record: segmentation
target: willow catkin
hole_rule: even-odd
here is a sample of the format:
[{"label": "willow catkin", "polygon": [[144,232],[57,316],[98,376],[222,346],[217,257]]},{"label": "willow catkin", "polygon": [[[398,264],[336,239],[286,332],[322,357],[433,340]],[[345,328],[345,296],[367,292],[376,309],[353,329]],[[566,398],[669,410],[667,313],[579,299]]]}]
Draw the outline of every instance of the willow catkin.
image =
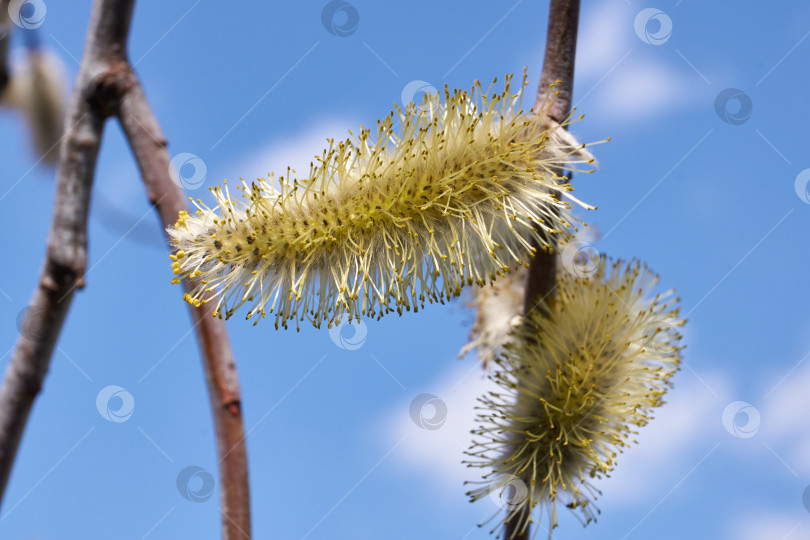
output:
[{"label": "willow catkin", "polygon": [[484,369],[489,370],[496,356],[502,352],[504,346],[511,338],[513,329],[522,322],[522,316],[528,270],[522,266],[507,275],[501,276],[488,286],[475,286],[471,292],[472,300],[467,306],[475,310],[475,319],[467,342],[458,353],[460,359],[475,348]]},{"label": "willow catkin", "polygon": [[651,421],[653,409],[663,404],[663,397],[680,362],[679,327],[683,325],[672,291],[654,296],[650,293],[659,278],[639,263],[614,262],[608,269],[605,256],[593,276],[583,279],[561,271],[548,317],[535,309],[515,331],[491,377],[500,388],[480,398],[481,408],[467,465],[487,470],[479,487],[467,493],[473,501],[510,489],[511,496],[493,533],[507,520],[518,520],[515,534],[525,531],[532,519],[532,511],[538,504],[549,513],[549,534],[557,524],[556,503],[559,499],[580,513],[585,524],[596,518],[593,503],[598,491],[589,483],[615,468],[617,454],[630,444],[638,429]]},{"label": "willow catkin", "polygon": [[[470,289],[471,302],[467,305],[475,310],[475,319],[467,342],[458,353],[460,358],[475,349],[484,369],[487,370],[492,366],[494,358],[502,353],[504,345],[512,339],[514,327],[522,323],[528,272],[525,267],[518,267],[515,271],[503,276],[486,286],[475,286]],[[560,248],[559,260],[562,268],[573,264],[576,272],[575,257],[586,254],[580,250],[588,247],[599,238],[598,230],[592,226],[580,227],[573,238]]]},{"label": "willow catkin", "polygon": [[572,187],[554,173],[562,168],[579,170],[594,158],[564,130],[564,126],[520,108],[522,89],[513,94],[508,76],[502,93],[490,93],[478,83],[468,92],[458,90],[427,96],[421,105],[410,103],[377,123],[375,130],[365,129],[345,140],[331,143],[303,179],[279,177],[278,188],[272,178],[239,185],[242,197],[233,199],[226,184],[212,189],[217,203],[213,210],[197,199],[195,216],[182,212],[176,225],[167,231],[176,250],[172,256],[175,281],[190,280],[193,288],[184,298],[194,305],[215,301],[217,316],[230,317],[242,304],[251,303],[246,318],[275,313],[276,325],[287,326],[288,319],[309,320],[315,325],[339,323],[342,318],[379,317],[396,309],[398,313],[457,296],[465,284],[483,284],[528,261],[535,251],[532,240],[545,249],[552,249],[554,235],[567,235],[574,226],[566,199],[582,204],[571,195]]},{"label": "willow catkin", "polygon": [[31,136],[32,144],[38,157],[47,164],[55,165],[59,157],[58,145],[63,132],[66,108],[65,78],[64,74],[65,68],[59,57],[51,51],[40,49],[29,49],[23,63],[14,70],[3,94],[1,104],[16,108],[24,117]]}]

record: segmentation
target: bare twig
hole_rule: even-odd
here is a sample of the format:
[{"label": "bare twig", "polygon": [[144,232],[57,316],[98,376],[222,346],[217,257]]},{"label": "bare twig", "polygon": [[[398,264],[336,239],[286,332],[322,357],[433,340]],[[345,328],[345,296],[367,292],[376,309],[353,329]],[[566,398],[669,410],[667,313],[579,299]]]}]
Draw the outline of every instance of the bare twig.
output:
[{"label": "bare twig", "polygon": [[9,82],[10,75],[8,67],[8,54],[11,30],[11,22],[8,10],[9,0],[0,0],[0,96]]},{"label": "bare twig", "polygon": [[[134,0],[96,0],[93,7],[83,59],[69,107],[66,131],[61,143],[56,198],[45,263],[38,286],[21,326],[19,339],[0,391],[0,497],[4,489],[31,406],[42,385],[53,350],[75,289],[81,287],[86,266],[88,209],[96,159],[106,118],[114,115],[118,117],[138,163],[150,198],[165,225],[174,224],[180,210],[186,208],[180,187],[174,184],[169,175],[169,160],[164,137],[127,59],[127,41]],[[211,316],[210,308],[190,309],[201,349],[213,410],[220,466],[223,539],[250,538],[250,515],[247,464],[238,380],[233,357],[223,322]]]},{"label": "bare twig", "polygon": [[551,0],[547,38],[544,60],[536,101],[538,105],[543,103],[549,90],[549,85],[557,81],[562,83],[554,88],[560,92],[547,113],[556,122],[561,122],[568,117],[572,104],[573,83],[580,4],[579,0]]},{"label": "bare twig", "polygon": [[[246,449],[237,372],[223,322],[212,316],[213,307],[207,304],[190,310],[203,354],[203,361],[213,412],[220,460],[221,498],[223,517],[223,539],[250,538],[250,512]],[[132,85],[121,102],[118,117],[138,164],[151,202],[156,207],[164,226],[173,226],[177,219],[179,211],[187,209],[182,190],[172,180],[169,174],[170,160],[163,134],[139,84],[133,76]]]},{"label": "bare twig", "polygon": [[[550,5],[546,48],[542,71],[536,99],[535,110],[539,111],[547,96],[550,84],[561,81],[553,90],[560,92],[546,111],[547,115],[557,122],[561,122],[567,118],[571,110],[572,98],[574,66],[580,4],[579,0],[551,0]],[[528,274],[525,298],[525,313],[529,312],[550,295],[554,287],[557,263],[555,254],[537,249],[538,253],[531,263]]]},{"label": "bare twig", "polygon": [[[538,111],[546,100],[551,84],[560,81],[554,88],[559,93],[544,113],[557,122],[561,122],[567,118],[571,110],[573,86],[573,79],[580,6],[580,0],[551,0],[550,5],[546,47],[542,71],[534,110]],[[538,249],[537,254],[530,264],[528,272],[524,302],[524,313],[527,314],[538,306],[542,309],[553,293],[556,280],[557,266],[557,258],[556,254]],[[504,539],[528,539],[531,532],[528,525],[521,531],[522,524],[530,517],[525,513],[532,511],[524,506],[523,511],[509,518],[504,526]]]},{"label": "bare twig", "polygon": [[76,89],[70,101],[65,133],[60,146],[60,161],[57,174],[55,203],[45,259],[39,282],[21,325],[19,338],[0,390],[0,494],[5,488],[24,427],[35,397],[41,388],[59,332],[76,288],[82,286],[87,256],[87,216],[96,160],[106,115],[97,100],[90,99],[95,80],[112,51],[113,35],[120,24],[112,14],[96,9],[93,13],[85,49],[85,63],[77,76]]}]

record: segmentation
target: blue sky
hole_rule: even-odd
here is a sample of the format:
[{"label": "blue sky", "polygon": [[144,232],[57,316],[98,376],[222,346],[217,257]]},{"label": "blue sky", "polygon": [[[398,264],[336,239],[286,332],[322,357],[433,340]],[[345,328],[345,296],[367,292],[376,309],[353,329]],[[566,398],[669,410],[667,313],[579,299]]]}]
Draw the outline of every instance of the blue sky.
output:
[{"label": "blue sky", "polygon": [[[805,288],[810,210],[805,172],[809,167],[806,71],[810,56],[810,4],[731,2],[584,0],[573,101],[587,117],[571,129],[584,142],[612,136],[612,142],[595,148],[601,171],[574,179],[579,197],[600,207],[586,217],[601,233],[596,249],[619,258],[640,257],[661,275],[662,287],[676,287],[687,315],[685,363],[665,406],[620,460],[613,477],[600,482],[600,520],[584,529],[564,512],[555,539],[673,538],[794,539],[810,537],[810,515],[802,496],[810,481],[810,391],[810,325]],[[87,287],[76,296],[43,389],[30,418],[0,513],[2,538],[217,538],[219,529],[218,498],[192,503],[176,486],[179,472],[192,465],[216,475],[217,463],[206,391],[187,311],[171,275],[157,219],[151,212],[118,125],[109,122],[101,148],[92,209]],[[360,19],[350,36],[333,35],[321,23],[325,2],[234,4],[192,1],[137,3],[129,51],[173,153],[192,153],[205,163],[205,181],[189,195],[207,197],[206,186],[304,165],[332,138],[385,116],[412,80],[460,88],[528,68],[533,92],[540,74],[548,7],[547,2],[351,2]],[[473,400],[487,386],[473,356],[456,360],[473,318],[461,301],[367,324],[359,349],[324,330],[279,331],[233,318],[228,324],[241,374],[256,538],[489,538],[475,525],[497,509],[490,501],[466,502],[463,480],[477,478],[458,464],[469,441]],[[0,110],[0,218],[6,262],[0,273],[0,367],[5,371],[17,333],[17,318],[28,302],[41,266],[53,195],[53,171],[35,164],[24,127],[13,111]],[[66,84],[76,75],[90,3],[46,3],[41,40],[65,64]],[[412,421],[408,406],[423,392],[438,396],[448,409],[441,429],[423,430]],[[113,384],[132,396],[134,407],[122,422],[107,421],[95,405],[100,392]]]}]

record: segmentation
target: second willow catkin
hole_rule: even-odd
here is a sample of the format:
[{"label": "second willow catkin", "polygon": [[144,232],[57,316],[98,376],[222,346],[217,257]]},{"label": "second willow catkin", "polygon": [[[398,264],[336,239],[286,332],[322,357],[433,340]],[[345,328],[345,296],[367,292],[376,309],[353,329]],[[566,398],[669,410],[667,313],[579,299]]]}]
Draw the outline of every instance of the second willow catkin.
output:
[{"label": "second willow catkin", "polygon": [[565,131],[565,126],[521,108],[522,88],[513,94],[509,76],[501,93],[490,93],[478,83],[468,92],[459,90],[426,96],[421,105],[410,103],[377,123],[375,130],[362,129],[357,136],[329,144],[305,178],[280,177],[276,187],[273,177],[239,185],[242,198],[233,198],[226,184],[212,189],[217,205],[211,209],[198,199],[196,215],[183,212],[169,234],[176,251],[172,254],[175,282],[188,279],[194,286],[184,299],[195,305],[215,301],[217,316],[229,317],[243,304],[250,303],[247,318],[275,313],[276,326],[308,319],[315,325],[339,323],[342,318],[378,317],[393,311],[416,310],[425,304],[457,296],[465,284],[490,282],[520,264],[526,264],[534,252],[533,241],[544,249],[552,249],[555,234],[564,238],[574,226],[566,199],[588,207],[571,196],[572,186],[554,172],[563,169],[586,170],[594,158]]},{"label": "second willow catkin", "polygon": [[497,529],[507,521],[515,521],[514,536],[526,532],[536,505],[549,512],[549,539],[557,521],[557,500],[579,513],[586,524],[595,518],[597,512],[593,503],[598,493],[591,481],[607,475],[615,467],[617,455],[632,443],[637,429],[647,424],[662,400],[681,362],[680,328],[686,322],[679,317],[678,300],[671,291],[652,295],[659,278],[641,263],[616,261],[608,266],[608,259],[602,256],[593,275],[582,278],[561,270],[548,316],[535,309],[527,315],[523,323],[515,328],[490,377],[498,386],[480,399],[478,422],[467,465],[486,471],[478,487],[468,493],[472,501],[509,492]]}]

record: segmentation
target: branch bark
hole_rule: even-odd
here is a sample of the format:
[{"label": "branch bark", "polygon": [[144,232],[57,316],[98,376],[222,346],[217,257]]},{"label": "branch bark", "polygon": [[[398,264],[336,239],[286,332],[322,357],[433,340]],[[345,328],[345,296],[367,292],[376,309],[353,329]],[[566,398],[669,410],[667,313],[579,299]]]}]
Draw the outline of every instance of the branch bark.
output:
[{"label": "branch bark", "polygon": [[[21,325],[19,338],[0,390],[0,498],[3,493],[32,404],[42,386],[52,353],[75,290],[83,285],[87,256],[87,219],[96,160],[106,119],[111,116],[118,117],[140,169],[149,198],[166,226],[173,225],[181,209],[187,209],[181,188],[171,181],[166,141],[127,58],[127,43],[134,0],[96,0],[93,6],[83,58],[69,107],[65,133],[61,141],[54,208],[45,261],[38,285]],[[251,531],[246,449],[237,372],[223,321],[213,318],[210,307],[190,308],[201,351],[213,413],[219,459],[222,537],[227,540],[250,538]]]},{"label": "branch bark", "polygon": [[[579,0],[551,0],[550,5],[546,47],[542,71],[535,104],[535,111],[539,111],[547,98],[550,84],[561,81],[555,88],[559,93],[546,111],[547,115],[557,122],[562,122],[570,114],[572,102],[573,80],[580,2]],[[524,308],[526,314],[543,302],[553,291],[557,269],[557,258],[555,254],[539,250],[530,264],[528,273]]]},{"label": "branch bark", "polygon": [[[229,539],[250,538],[250,511],[246,448],[237,371],[223,321],[212,316],[213,306],[206,304],[198,308],[189,306],[203,357],[203,364],[209,391],[217,438],[221,485],[220,492],[223,520],[223,538]],[[132,73],[132,86],[121,101],[118,118],[138,164],[150,200],[157,210],[164,227],[173,226],[177,220],[179,211],[187,209],[182,189],[170,178],[170,160],[164,136],[139,84]]]},{"label": "branch bark", "polygon": [[[536,98],[535,111],[540,112],[548,96],[551,84],[560,81],[554,90],[560,92],[544,113],[557,122],[561,122],[567,118],[571,111],[578,25],[580,6],[580,0],[550,0],[547,37],[544,60]],[[528,272],[524,301],[524,315],[536,308],[543,309],[553,293],[555,287],[558,261],[556,254],[538,249],[537,254],[531,262]],[[527,539],[531,537],[530,525],[520,530],[528,518],[531,510],[524,507],[523,511],[512,516],[504,524],[504,539]]]},{"label": "branch bark", "polygon": [[9,81],[10,76],[8,68],[8,53],[11,29],[11,22],[8,10],[9,0],[0,0],[0,94],[1,96]]},{"label": "branch bark", "polygon": [[75,290],[82,286],[87,257],[87,219],[95,166],[106,116],[98,101],[90,99],[92,84],[112,50],[110,38],[114,28],[120,26],[120,20],[94,9],[85,47],[85,62],[79,72],[74,93],[69,104],[65,133],[61,141],[54,207],[45,260],[38,284],[20,325],[20,334],[0,390],[0,495],[4,491],[22,434],[35,397],[40,392],[52,353]]}]

